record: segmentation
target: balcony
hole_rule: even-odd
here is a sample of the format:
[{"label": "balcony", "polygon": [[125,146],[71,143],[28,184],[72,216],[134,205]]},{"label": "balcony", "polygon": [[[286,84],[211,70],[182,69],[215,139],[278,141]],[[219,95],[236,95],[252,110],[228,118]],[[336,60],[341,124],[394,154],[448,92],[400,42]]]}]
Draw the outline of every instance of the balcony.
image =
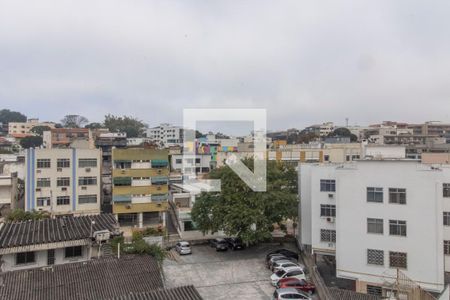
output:
[{"label": "balcony", "polygon": [[131,201],[133,204],[142,203],[150,203],[152,202],[152,198],[151,195],[147,195],[149,196],[133,196],[131,197]]},{"label": "balcony", "polygon": [[168,194],[155,194],[151,195],[151,200],[154,202],[163,201],[167,201],[168,199]]},{"label": "balcony", "polygon": [[148,168],[150,169],[113,169],[112,173],[113,177],[151,177],[160,175],[161,176],[168,176],[169,174],[169,170],[167,169],[154,169]]},{"label": "balcony", "polygon": [[132,162],[131,167],[131,169],[150,169],[152,166],[150,162]]},{"label": "balcony", "polygon": [[152,212],[161,211],[166,211],[168,208],[168,203],[166,202],[163,202],[159,203],[133,203],[129,204],[125,203],[114,203],[113,206],[113,213],[118,213],[120,214],[127,213]]},{"label": "balcony", "polygon": [[153,185],[151,186],[114,186],[113,189],[113,195],[123,195],[142,194],[146,194],[144,195],[153,194],[163,194],[168,193],[168,186],[166,185]]},{"label": "balcony", "polygon": [[150,179],[141,179],[137,180],[133,179],[131,185],[132,186],[150,186],[152,184]]},{"label": "balcony", "polygon": [[168,160],[152,160],[151,163],[152,168],[160,168],[167,167],[169,163],[168,164]]},{"label": "balcony", "polygon": [[112,197],[114,203],[130,203],[132,202],[132,198],[131,195],[117,195]]},{"label": "balcony", "polygon": [[168,177],[166,176],[156,176],[151,178],[151,184],[156,185],[167,185],[168,183]]}]

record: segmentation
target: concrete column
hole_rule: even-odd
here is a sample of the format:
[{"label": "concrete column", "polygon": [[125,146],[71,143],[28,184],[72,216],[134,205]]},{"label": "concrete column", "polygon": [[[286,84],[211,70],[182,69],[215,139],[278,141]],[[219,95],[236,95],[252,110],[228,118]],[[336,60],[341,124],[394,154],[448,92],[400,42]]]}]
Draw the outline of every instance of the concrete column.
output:
[{"label": "concrete column", "polygon": [[162,221],[163,227],[166,227],[166,212],[161,212],[162,216]]},{"label": "concrete column", "polygon": [[138,214],[138,224],[139,228],[143,228],[143,213],[141,212],[139,213]]}]

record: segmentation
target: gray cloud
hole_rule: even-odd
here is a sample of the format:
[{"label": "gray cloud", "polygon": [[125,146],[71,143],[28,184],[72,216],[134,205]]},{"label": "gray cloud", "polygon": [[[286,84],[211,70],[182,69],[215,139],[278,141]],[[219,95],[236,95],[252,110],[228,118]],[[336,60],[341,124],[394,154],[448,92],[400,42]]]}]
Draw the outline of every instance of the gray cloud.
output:
[{"label": "gray cloud", "polygon": [[93,120],[101,120],[106,113],[133,115],[152,125],[165,121],[182,124],[182,108],[209,107],[250,107],[267,108],[270,128],[302,127],[311,123],[329,120],[342,123],[347,116],[351,123],[363,124],[390,119],[409,121],[443,120],[450,121],[450,53],[450,5],[446,0],[427,3],[420,1],[225,1],[65,1],[44,1],[0,0],[0,106],[20,110],[30,116],[58,120],[66,113],[79,113]]}]

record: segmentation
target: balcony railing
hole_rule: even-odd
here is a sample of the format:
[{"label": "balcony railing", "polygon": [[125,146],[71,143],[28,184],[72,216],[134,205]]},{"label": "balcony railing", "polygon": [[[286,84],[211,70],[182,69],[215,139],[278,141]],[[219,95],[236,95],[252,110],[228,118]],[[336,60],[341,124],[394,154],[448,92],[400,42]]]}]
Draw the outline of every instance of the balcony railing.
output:
[{"label": "balcony railing", "polygon": [[166,194],[153,194],[151,197],[152,201],[167,201],[168,199],[168,195]]}]

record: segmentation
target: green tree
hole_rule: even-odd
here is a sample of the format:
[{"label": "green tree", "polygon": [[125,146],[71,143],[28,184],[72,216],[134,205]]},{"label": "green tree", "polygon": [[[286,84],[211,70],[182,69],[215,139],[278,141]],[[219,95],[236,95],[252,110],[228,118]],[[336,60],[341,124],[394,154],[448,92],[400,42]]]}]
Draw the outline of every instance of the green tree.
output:
[{"label": "green tree", "polygon": [[83,116],[77,115],[73,114],[75,115],[66,115],[61,121],[62,126],[68,128],[80,128],[84,126],[84,125],[88,123],[88,119]]},{"label": "green tree", "polygon": [[318,139],[319,139],[319,136],[313,132],[301,131],[302,132],[290,134],[287,138],[287,143],[290,144],[302,144],[309,143]]},{"label": "green tree", "polygon": [[350,130],[342,127],[343,128],[338,128],[336,129],[327,136],[330,137],[350,137],[351,142],[356,142],[358,138],[356,135],[352,134]]},{"label": "green tree", "polygon": [[200,138],[205,137],[205,135],[199,131],[197,129],[195,132],[195,138]]},{"label": "green tree", "polygon": [[143,136],[144,130],[146,126],[143,122],[135,118],[126,116],[120,117],[109,114],[105,116],[104,126],[112,132],[125,132],[129,138]]},{"label": "green tree", "polygon": [[[265,240],[270,238],[274,223],[278,224],[287,219],[296,219],[298,208],[297,173],[293,167],[282,163],[270,161],[267,165],[267,192],[254,192],[227,166],[213,170],[209,175],[209,179],[221,179],[221,192],[209,193],[202,193],[196,200],[191,213],[192,218],[196,225],[203,233],[210,232],[214,233],[223,230],[227,235],[238,236],[245,242],[250,244]],[[252,170],[253,160],[245,160],[244,164]]]},{"label": "green tree", "polygon": [[45,131],[49,131],[52,129],[48,126],[36,126],[34,127],[29,131],[36,134],[37,135],[42,137],[43,136],[43,132]]},{"label": "green tree", "polygon": [[86,125],[85,124],[85,128],[91,129],[95,129],[102,128],[103,126],[102,124],[97,122],[92,122],[94,123],[90,123]]},{"label": "green tree", "polygon": [[11,211],[7,217],[8,222],[9,221],[19,221],[38,220],[47,218],[51,217],[50,216],[48,212],[40,211],[34,211],[36,210],[30,211],[25,211],[21,209],[13,209],[15,210]]},{"label": "green tree", "polygon": [[27,121],[27,117],[23,114],[19,112],[15,111],[12,111],[8,109],[3,109],[1,110],[0,111],[0,123],[7,125],[10,122],[25,122]]},{"label": "green tree", "polygon": [[30,136],[23,138],[20,140],[20,144],[22,148],[26,149],[29,148],[39,147],[42,145],[43,141],[42,137],[40,136]]}]

